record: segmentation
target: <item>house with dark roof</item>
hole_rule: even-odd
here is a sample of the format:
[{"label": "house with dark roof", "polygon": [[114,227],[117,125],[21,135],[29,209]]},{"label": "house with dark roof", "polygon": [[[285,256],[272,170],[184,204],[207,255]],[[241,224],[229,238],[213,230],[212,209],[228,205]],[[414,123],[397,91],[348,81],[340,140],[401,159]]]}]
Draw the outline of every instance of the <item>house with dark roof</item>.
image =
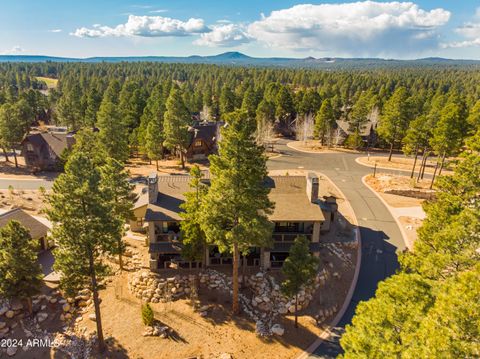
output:
[{"label": "house with dark roof", "polygon": [[26,166],[32,169],[32,171],[52,171],[57,170],[60,162],[60,157],[65,150],[74,144],[74,138],[72,133],[62,132],[40,132],[30,134],[22,141],[22,155],[24,156]]},{"label": "house with dark roof", "polygon": [[2,228],[8,224],[11,220],[17,221],[29,231],[32,241],[35,242],[39,252],[46,250],[52,247],[47,238],[48,233],[50,229],[46,225],[24,211],[20,208],[16,208],[6,212],[0,215],[0,228]]},{"label": "house with dark roof", "polygon": [[220,137],[220,128],[225,124],[222,122],[197,122],[188,130],[191,134],[190,144],[187,148],[186,155],[187,160],[200,160],[207,159],[208,156],[217,152],[217,144]]},{"label": "house with dark roof", "polygon": [[[300,235],[306,236],[310,241],[310,248],[312,253],[319,255],[321,233],[329,231],[334,206],[319,199],[319,179],[314,173],[310,173],[306,176],[271,176],[266,179],[265,186],[270,188],[269,198],[275,203],[274,212],[268,217],[274,224],[271,247],[251,247],[249,253],[243,259],[245,264],[252,267],[273,268],[278,268],[282,266],[296,237]],[[150,257],[150,268],[155,271],[173,266],[190,268],[205,265],[210,267],[232,264],[232,257],[228,254],[220,253],[216,246],[209,246],[205,255],[205,263],[192,263],[183,259],[181,255],[182,243],[180,229],[181,215],[181,205],[185,200],[185,193],[190,191],[189,185],[190,177],[186,175],[159,176],[153,174],[149,177],[148,194],[148,203],[145,216],[145,221],[148,225],[148,237]],[[208,172],[202,181],[208,186],[210,182]]]}]

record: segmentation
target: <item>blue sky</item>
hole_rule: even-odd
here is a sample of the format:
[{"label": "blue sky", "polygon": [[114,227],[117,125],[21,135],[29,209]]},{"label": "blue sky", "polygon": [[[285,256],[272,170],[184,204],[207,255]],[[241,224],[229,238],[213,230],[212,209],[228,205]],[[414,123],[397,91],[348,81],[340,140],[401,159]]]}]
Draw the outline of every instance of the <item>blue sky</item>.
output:
[{"label": "blue sky", "polygon": [[410,2],[366,1],[326,1],[304,2],[280,0],[272,1],[201,1],[183,0],[168,1],[148,0],[85,0],[81,1],[37,0],[2,0],[0,4],[0,54],[39,54],[70,57],[171,55],[182,56],[195,54],[206,55],[229,51],[240,51],[252,56],[287,56],[291,57],[322,56],[406,58],[433,56],[480,59],[480,2],[476,0],[419,0]]}]

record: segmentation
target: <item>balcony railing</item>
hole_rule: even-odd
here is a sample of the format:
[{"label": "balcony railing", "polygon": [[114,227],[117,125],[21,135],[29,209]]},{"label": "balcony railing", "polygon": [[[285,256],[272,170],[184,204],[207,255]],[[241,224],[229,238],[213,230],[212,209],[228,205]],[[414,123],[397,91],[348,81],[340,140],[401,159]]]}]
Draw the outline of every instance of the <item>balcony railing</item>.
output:
[{"label": "balcony railing", "polygon": [[285,233],[279,232],[274,232],[272,236],[273,240],[279,242],[294,242],[297,237],[300,236],[304,236],[311,241],[312,239],[312,234],[300,233],[293,233],[289,232]]}]

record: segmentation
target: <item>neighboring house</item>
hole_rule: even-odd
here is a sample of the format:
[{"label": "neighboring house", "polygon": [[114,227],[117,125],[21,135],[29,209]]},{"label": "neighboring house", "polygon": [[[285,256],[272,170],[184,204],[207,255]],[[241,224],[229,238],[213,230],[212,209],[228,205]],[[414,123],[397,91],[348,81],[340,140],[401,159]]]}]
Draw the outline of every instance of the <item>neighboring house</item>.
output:
[{"label": "neighboring house", "polygon": [[187,160],[200,160],[207,159],[208,156],[217,152],[217,145],[220,134],[220,128],[225,124],[222,122],[196,122],[189,130],[191,133],[191,140],[186,152],[186,156]]},{"label": "neighboring house", "polygon": [[[245,259],[246,265],[266,268],[280,268],[288,255],[289,249],[298,235],[304,235],[311,241],[310,248],[313,254],[319,255],[321,232],[328,231],[336,205],[322,201],[318,198],[319,188],[319,179],[314,173],[307,176],[276,176],[268,177],[264,184],[271,189],[269,197],[275,204],[275,209],[269,218],[275,224],[272,236],[273,244],[271,248],[251,248]],[[148,203],[145,220],[148,224],[148,234],[150,257],[150,269],[157,270],[177,266],[190,268],[202,265],[189,262],[181,258],[180,217],[180,206],[185,200],[184,194],[190,191],[189,183],[190,177],[185,175],[167,176],[158,176],[154,174],[149,177]],[[227,254],[220,254],[216,246],[209,246],[206,255],[206,266],[228,265],[232,263],[232,258]],[[208,174],[203,181],[209,185]]]},{"label": "neighboring house", "polygon": [[74,138],[72,133],[60,132],[40,132],[30,134],[22,141],[22,155],[24,156],[26,166],[30,168],[34,171],[43,171],[41,170],[52,171],[57,170],[60,162],[60,157],[64,150],[71,147],[74,143]]},{"label": "neighboring house", "polygon": [[0,228],[6,226],[9,221],[13,220],[17,221],[28,230],[31,236],[33,241],[35,241],[39,252],[49,249],[53,246],[48,240],[47,235],[50,229],[44,224],[38,220],[21,209],[17,208],[4,213],[0,215]]},{"label": "neighboring house", "polygon": [[130,230],[134,232],[145,232],[145,224],[144,220],[147,208],[148,202],[148,188],[144,187],[138,197],[134,204],[133,211],[133,219],[129,220]]},{"label": "neighboring house", "polygon": [[[377,121],[370,120],[360,129],[360,135],[367,146],[374,146],[377,141],[377,133],[376,131],[378,123]],[[354,132],[349,130],[349,123],[343,119],[336,121],[337,127],[333,136],[333,143],[336,145],[343,145],[348,136]]]}]

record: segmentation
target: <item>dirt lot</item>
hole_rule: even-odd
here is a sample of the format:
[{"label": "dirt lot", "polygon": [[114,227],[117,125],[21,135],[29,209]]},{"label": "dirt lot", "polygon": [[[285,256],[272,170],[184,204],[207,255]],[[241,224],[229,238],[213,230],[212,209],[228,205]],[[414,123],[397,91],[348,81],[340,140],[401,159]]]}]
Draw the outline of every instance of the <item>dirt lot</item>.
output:
[{"label": "dirt lot", "polygon": [[326,146],[322,146],[318,140],[309,140],[305,141],[297,141],[289,142],[288,145],[290,147],[302,151],[312,152],[325,153],[336,153],[341,152],[358,153],[362,153],[357,151],[351,150],[345,148],[333,147],[329,148]]},{"label": "dirt lot", "polygon": [[[414,159],[409,157],[392,157],[391,161],[388,161],[388,156],[373,156],[371,157],[361,157],[357,158],[357,162],[370,167],[374,167],[375,163],[377,164],[377,168],[396,169],[400,170],[411,171],[414,163]],[[426,168],[425,169],[425,173],[433,174],[435,168],[436,162],[436,158],[431,160],[427,160]],[[420,168],[421,157],[417,159],[416,167],[415,172],[416,170],[417,175]],[[450,174],[453,172],[448,168],[443,167],[442,174]]]},{"label": "dirt lot", "polygon": [[0,208],[4,210],[8,210],[14,208],[21,208],[27,212],[32,215],[37,215],[41,214],[44,207],[44,195],[41,191],[37,190],[18,190],[15,189],[11,190],[0,190]]},{"label": "dirt lot", "polygon": [[[152,173],[157,171],[155,160],[151,163],[147,160],[143,160],[140,158],[131,158],[127,163],[125,168],[130,172],[131,177],[142,176],[147,176]],[[182,170],[181,166],[181,162],[177,159],[172,158],[159,161],[159,165],[158,174],[184,173],[184,174],[188,173],[193,164],[186,162],[186,169]],[[197,165],[199,165],[202,170],[208,169],[207,162],[198,162]]]},{"label": "dirt lot", "polygon": [[[322,327],[317,326],[314,317],[320,308],[330,307],[335,304],[340,308],[341,303],[347,292],[353,275],[353,270],[343,271],[339,259],[328,250],[321,255],[322,264],[331,270],[330,264],[340,275],[339,279],[332,277],[325,287],[319,289],[308,308],[300,312],[298,329],[294,328],[294,317],[290,315],[276,321],[285,328],[285,335],[281,337],[275,336],[268,339],[258,338],[255,333],[255,324],[244,315],[233,317],[230,312],[231,304],[231,296],[223,292],[201,288],[199,294],[201,305],[208,304],[214,305],[206,318],[193,310],[189,300],[183,299],[175,302],[151,304],[157,320],[173,329],[174,335],[167,340],[156,337],[144,337],[140,334],[146,329],[141,321],[140,311],[141,301],[133,296],[127,289],[127,273],[115,277],[113,282],[101,294],[102,302],[101,306],[103,323],[106,337],[111,337],[117,348],[110,351],[108,358],[190,358],[194,357],[209,358],[217,358],[223,353],[232,354],[233,358],[293,358],[310,345],[322,331]],[[88,331],[95,331],[95,323],[89,320],[87,312],[82,322]],[[332,320],[333,314],[326,321]]]}]

